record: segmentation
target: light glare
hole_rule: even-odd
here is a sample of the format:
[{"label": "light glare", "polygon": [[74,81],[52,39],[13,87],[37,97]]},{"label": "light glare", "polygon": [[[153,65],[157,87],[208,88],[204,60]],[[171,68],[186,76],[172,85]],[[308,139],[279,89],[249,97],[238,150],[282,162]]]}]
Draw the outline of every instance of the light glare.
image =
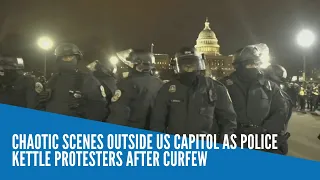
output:
[{"label": "light glare", "polygon": [[41,37],[38,41],[38,43],[39,47],[45,50],[50,50],[48,49],[52,48],[53,44],[52,40],[50,38],[46,37]]},{"label": "light glare", "polygon": [[314,43],[315,39],[315,35],[309,30],[303,30],[299,32],[297,36],[297,41],[298,45],[299,45],[303,47],[309,47]]},{"label": "light glare", "polygon": [[110,60],[111,64],[116,65],[118,62],[119,61],[117,57],[116,56],[112,56],[109,60]]}]

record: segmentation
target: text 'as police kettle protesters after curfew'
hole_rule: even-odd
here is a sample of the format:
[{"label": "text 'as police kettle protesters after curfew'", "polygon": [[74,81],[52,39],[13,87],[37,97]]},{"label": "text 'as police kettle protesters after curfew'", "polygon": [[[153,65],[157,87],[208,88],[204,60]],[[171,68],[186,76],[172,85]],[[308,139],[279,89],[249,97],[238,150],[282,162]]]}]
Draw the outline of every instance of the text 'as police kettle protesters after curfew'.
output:
[{"label": "text 'as police kettle protesters after curfew'", "polygon": [[[287,140],[285,129],[288,119],[287,103],[283,95],[279,86],[275,83],[265,78],[264,74],[261,70],[261,64],[263,63],[264,59],[269,57],[269,48],[264,44],[256,44],[247,46],[237,51],[234,57],[234,66],[236,71],[229,76],[225,77],[222,81],[226,86],[230,94],[237,117],[237,122],[238,126],[236,132],[238,136],[242,134],[278,134],[278,139],[277,139],[279,148],[276,150],[266,150],[280,154],[287,154],[287,148],[281,148],[283,143]],[[241,139],[237,140],[241,143]]]}]

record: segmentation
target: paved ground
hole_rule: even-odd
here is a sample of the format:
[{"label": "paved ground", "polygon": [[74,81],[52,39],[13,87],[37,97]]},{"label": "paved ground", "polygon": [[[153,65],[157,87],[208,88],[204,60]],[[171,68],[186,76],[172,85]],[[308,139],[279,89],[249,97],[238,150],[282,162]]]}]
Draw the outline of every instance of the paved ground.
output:
[{"label": "paved ground", "polygon": [[311,160],[315,160],[320,161],[320,140],[317,138],[320,133],[320,116],[314,116],[308,113],[307,114],[303,114],[298,112],[294,112],[292,117],[289,123],[289,132],[291,133],[291,137],[289,139],[289,154],[287,155]]}]

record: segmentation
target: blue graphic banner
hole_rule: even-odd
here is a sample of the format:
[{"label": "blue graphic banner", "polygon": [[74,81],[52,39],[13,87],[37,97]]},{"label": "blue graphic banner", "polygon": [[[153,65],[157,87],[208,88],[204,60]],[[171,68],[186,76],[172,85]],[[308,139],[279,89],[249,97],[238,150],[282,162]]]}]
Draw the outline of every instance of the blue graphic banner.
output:
[{"label": "blue graphic banner", "polygon": [[266,153],[258,151],[228,147],[208,141],[199,141],[202,137],[187,138],[183,136],[173,136],[109,124],[27,109],[4,105],[0,105],[1,123],[1,159],[0,180],[55,180],[74,179],[78,180],[97,179],[136,179],[140,180],[175,179],[247,179],[319,179],[320,162],[312,161]]}]

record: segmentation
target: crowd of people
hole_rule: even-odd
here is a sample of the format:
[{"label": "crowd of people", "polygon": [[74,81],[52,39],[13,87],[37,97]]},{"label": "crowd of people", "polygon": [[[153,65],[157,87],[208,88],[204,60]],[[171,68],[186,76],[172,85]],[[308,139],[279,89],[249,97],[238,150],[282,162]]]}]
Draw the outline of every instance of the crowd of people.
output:
[{"label": "crowd of people", "polygon": [[205,76],[205,57],[193,48],[183,48],[178,51],[170,64],[175,74],[170,80],[165,83],[158,77],[154,75],[154,55],[148,51],[131,49],[117,54],[120,60],[129,67],[129,76],[118,81],[114,75],[115,67],[108,62],[100,61],[95,61],[87,66],[89,72],[80,71],[77,67],[79,62],[83,59],[83,54],[75,44],[65,43],[59,45],[55,50],[56,62],[58,73],[54,74],[48,81],[34,78],[23,73],[23,60],[19,58],[0,56],[0,103],[30,108],[55,113],[127,126],[172,134],[215,134],[220,137],[220,141],[232,134],[278,134],[278,150],[267,151],[274,153],[287,154],[288,150],[287,140],[290,135],[287,131],[287,127],[295,101],[281,88],[286,82],[286,71],[282,66],[272,65],[263,71],[260,67],[263,59],[270,52],[265,44],[248,45],[235,52],[233,65],[236,71],[219,81]]},{"label": "crowd of people", "polygon": [[296,109],[297,110],[303,113],[307,113],[307,110],[313,113],[318,109],[319,105],[320,96],[319,95],[320,85],[317,83],[313,82],[310,82],[306,83],[299,83],[301,84],[295,83],[289,83],[287,87],[285,89],[286,91],[290,96]]}]

